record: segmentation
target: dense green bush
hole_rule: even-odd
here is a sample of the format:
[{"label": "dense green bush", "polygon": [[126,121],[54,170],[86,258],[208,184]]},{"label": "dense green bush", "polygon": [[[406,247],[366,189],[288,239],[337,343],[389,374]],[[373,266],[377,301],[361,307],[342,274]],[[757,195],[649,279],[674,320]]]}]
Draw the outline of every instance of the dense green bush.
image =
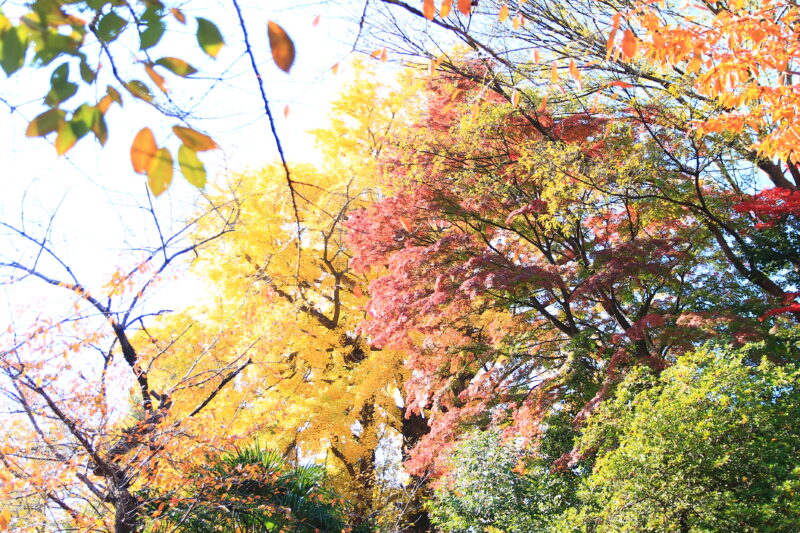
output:
[{"label": "dense green bush", "polygon": [[572,469],[553,473],[541,456],[526,459],[509,443],[503,443],[496,432],[475,433],[459,445],[452,456],[452,471],[441,482],[429,507],[435,523],[445,532],[472,533],[498,530],[507,533],[546,531],[569,532],[800,532],[800,369],[795,365],[777,366],[760,360],[758,351],[705,348],[681,357],[675,364],[657,375],[642,367],[634,368],[586,424],[574,443],[587,459]]}]

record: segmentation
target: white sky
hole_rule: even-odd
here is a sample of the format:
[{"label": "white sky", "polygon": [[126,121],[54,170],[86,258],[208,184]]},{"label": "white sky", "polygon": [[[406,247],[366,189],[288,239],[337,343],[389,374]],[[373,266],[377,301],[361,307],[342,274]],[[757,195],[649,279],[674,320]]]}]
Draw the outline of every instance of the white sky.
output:
[{"label": "white sky", "polygon": [[[15,112],[0,104],[5,127],[0,128],[0,150],[5,174],[0,199],[0,221],[21,225],[23,217],[28,231],[42,224],[59,205],[52,241],[83,282],[90,287],[100,282],[121,263],[131,247],[141,246],[154,238],[153,225],[139,206],[146,205],[145,178],[132,172],[128,152],[135,132],[147,125],[153,130],[159,145],[167,144],[175,155],[179,143],[169,129],[177,121],[164,117],[127,94],[123,94],[124,108],[112,107],[107,116],[110,134],[107,145],[101,148],[90,134],[64,157],[57,157],[51,143],[55,137],[27,139],[24,134],[28,121],[46,109],[41,101],[49,85],[50,69],[21,71],[0,83],[0,96],[17,108]],[[202,2],[196,0],[181,6],[189,20],[185,28],[171,21],[161,43],[149,51],[153,59],[163,56],[180,56],[202,71],[195,81],[166,76],[171,97],[194,115],[189,121],[190,126],[210,133],[222,150],[202,155],[212,182],[222,174],[265,165],[278,158],[260,98],[231,2],[222,1]],[[347,58],[356,33],[353,21],[359,18],[363,2],[309,2],[241,0],[241,6],[287,158],[291,161],[315,161],[312,143],[304,131],[325,125],[327,107],[347,73],[332,74],[331,67]],[[176,172],[171,189],[154,201],[165,222],[182,220],[198,193]],[[265,24],[271,19],[281,24],[296,43],[297,57],[290,75],[283,73],[272,63]],[[194,36],[196,15],[215,21],[227,43],[215,61],[201,54]],[[40,292],[33,283],[3,287],[8,304],[0,317],[8,319],[18,306],[30,307],[36,298],[47,298],[53,288]],[[141,65],[119,63],[124,77],[146,79]],[[0,258],[15,258],[15,243],[0,235]],[[78,94],[62,107],[69,109],[98,96]],[[222,83],[201,78],[207,72],[224,77]],[[6,14],[13,9],[7,2],[0,2]],[[318,14],[321,22],[314,28],[311,23]],[[89,59],[95,65],[98,51]],[[284,119],[284,106],[291,111]]]}]

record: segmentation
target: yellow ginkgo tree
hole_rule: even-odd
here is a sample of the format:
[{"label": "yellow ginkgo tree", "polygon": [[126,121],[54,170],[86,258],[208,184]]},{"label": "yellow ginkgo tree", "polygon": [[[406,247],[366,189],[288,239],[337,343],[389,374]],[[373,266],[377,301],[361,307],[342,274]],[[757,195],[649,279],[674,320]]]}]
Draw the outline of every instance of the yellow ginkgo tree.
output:
[{"label": "yellow ginkgo tree", "polygon": [[[292,203],[280,164],[236,177],[227,188],[209,194],[208,199],[225,219],[235,215],[235,230],[214,243],[212,252],[200,255],[193,268],[206,296],[199,303],[147,330],[153,365],[168,383],[190,370],[198,375],[196,353],[208,353],[206,363],[212,367],[231,353],[247,353],[248,366],[196,420],[221,435],[264,439],[287,456],[325,461],[344,494],[349,496],[363,516],[396,498],[403,489],[399,472],[402,446],[416,439],[426,430],[423,420],[406,420],[400,391],[406,376],[403,353],[375,349],[358,331],[364,317],[368,279],[351,271],[344,226],[350,213],[365,206],[378,195],[373,185],[379,170],[373,162],[385,138],[406,111],[415,86],[411,79],[391,89],[367,82],[362,66],[356,66],[354,82],[334,106],[330,127],[315,132],[324,161],[319,169],[311,165],[291,165],[298,211]],[[176,399],[182,394],[197,394],[193,388],[172,390],[176,405],[191,404]],[[173,411],[176,418],[190,414]]]}]

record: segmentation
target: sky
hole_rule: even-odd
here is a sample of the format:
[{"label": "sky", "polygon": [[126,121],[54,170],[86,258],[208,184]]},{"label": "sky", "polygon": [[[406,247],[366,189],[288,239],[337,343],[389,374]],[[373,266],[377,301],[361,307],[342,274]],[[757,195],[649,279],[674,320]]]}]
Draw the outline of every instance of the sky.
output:
[{"label": "sky", "polygon": [[[0,129],[0,151],[4,169],[3,192],[0,196],[0,220],[41,236],[54,213],[49,234],[54,247],[88,287],[97,287],[118,265],[131,262],[130,250],[151,245],[157,239],[152,218],[142,207],[148,205],[144,176],[133,173],[129,159],[129,147],[135,133],[145,125],[152,129],[159,145],[166,144],[175,153],[179,143],[169,129],[178,122],[162,116],[145,104],[123,94],[124,108],[112,107],[107,116],[111,136],[104,148],[88,135],[65,156],[58,157],[52,145],[53,137],[28,139],[24,134],[28,121],[46,109],[42,103],[51,69],[24,69],[0,83],[0,97],[9,104],[0,104],[4,127]],[[149,51],[152,58],[178,55],[202,71],[192,80],[167,76],[170,97],[183,109],[192,112],[187,125],[211,134],[221,149],[201,155],[209,171],[210,187],[225,180],[226,175],[272,163],[278,156],[264,110],[231,2],[191,2],[181,6],[189,21],[185,27],[171,22],[161,42]],[[286,156],[289,161],[315,162],[314,146],[305,131],[325,125],[328,106],[344,82],[363,1],[309,2],[240,0],[240,4]],[[152,201],[165,233],[180,224],[193,209],[199,194],[176,172],[171,189]],[[0,317],[20,323],[19,308],[37,308],[32,302],[47,302],[53,289],[28,282],[2,286],[5,304]],[[294,40],[297,52],[296,61],[288,75],[272,63],[266,29],[268,19],[278,22]],[[216,22],[227,43],[215,60],[199,52],[194,32],[198,15]],[[124,78],[144,78],[143,69],[129,58],[142,58],[134,43],[118,42]],[[22,258],[27,248],[7,234],[0,234],[0,258]],[[79,94],[73,99],[76,104],[102,95]],[[12,16],[15,7],[12,2],[0,2],[4,12]],[[99,77],[110,76],[107,68]],[[331,68],[339,63],[336,74]],[[176,285],[177,292],[187,290]]]}]

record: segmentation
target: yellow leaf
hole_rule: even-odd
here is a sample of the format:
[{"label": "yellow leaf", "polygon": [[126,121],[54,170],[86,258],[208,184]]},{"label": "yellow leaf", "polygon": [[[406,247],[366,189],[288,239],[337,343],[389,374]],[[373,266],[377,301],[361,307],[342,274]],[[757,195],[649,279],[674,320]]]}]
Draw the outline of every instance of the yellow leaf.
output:
[{"label": "yellow leaf", "polygon": [[0,530],[9,530],[11,517],[10,511],[6,509],[0,512]]},{"label": "yellow leaf", "polygon": [[448,17],[451,11],[452,7],[452,0],[443,0],[442,4],[440,8],[440,18],[444,18]]},{"label": "yellow leaf", "polygon": [[559,83],[560,79],[558,74],[557,67],[556,63],[554,61],[551,66],[551,74],[550,78],[552,83],[557,84]]},{"label": "yellow leaf", "polygon": [[218,148],[218,146],[212,138],[204,134],[190,128],[178,126],[173,126],[173,131],[189,149],[200,152],[211,150]]},{"label": "yellow leaf", "polygon": [[285,72],[289,72],[293,64],[295,57],[295,48],[293,42],[283,28],[273,21],[268,21],[268,36],[273,59],[277,66]]},{"label": "yellow leaf", "polygon": [[498,17],[500,22],[504,22],[508,19],[509,15],[509,10],[508,5],[504,4],[503,4],[500,9]]},{"label": "yellow leaf", "polygon": [[429,20],[433,20],[435,15],[435,5],[434,0],[423,0],[423,14],[425,18]]},{"label": "yellow leaf", "polygon": [[513,29],[517,30],[524,26],[525,20],[524,16],[520,13],[514,17],[512,21],[512,25]]},{"label": "yellow leaf", "polygon": [[157,146],[152,132],[149,128],[145,127],[137,133],[132,144],[130,154],[134,171],[141,174],[146,172],[157,150]]},{"label": "yellow leaf", "polygon": [[158,196],[167,190],[171,182],[173,174],[173,160],[170,152],[165,147],[157,150],[153,157],[150,165],[147,170],[148,186],[154,195]]}]

